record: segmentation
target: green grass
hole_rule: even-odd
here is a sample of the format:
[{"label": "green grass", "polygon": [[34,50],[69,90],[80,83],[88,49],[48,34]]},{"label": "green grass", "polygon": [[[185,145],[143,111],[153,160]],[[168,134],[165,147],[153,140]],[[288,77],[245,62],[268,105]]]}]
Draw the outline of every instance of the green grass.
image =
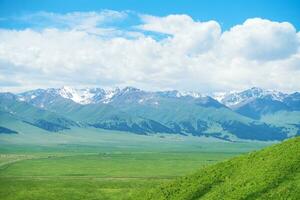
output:
[{"label": "green grass", "polygon": [[[131,195],[141,190],[153,188],[157,185],[171,180],[177,177],[191,173],[200,167],[212,164],[239,154],[238,152],[227,153],[215,152],[135,152],[128,153],[114,152],[109,153],[105,152],[96,153],[91,151],[91,146],[75,153],[68,152],[64,153],[45,150],[23,154],[2,154],[0,158],[8,158],[0,160],[3,164],[0,168],[0,196],[4,199],[129,199]],[[100,147],[99,151],[103,150]]]},{"label": "green grass", "polygon": [[300,199],[300,137],[286,141],[280,144],[269,147],[257,152],[250,153],[212,166],[208,166],[200,170],[195,174],[181,178],[171,183],[166,183],[155,189],[145,191],[134,199],[148,199],[159,200],[165,199],[172,200],[183,199],[187,200],[202,199],[293,199],[297,200]]},{"label": "green grass", "polygon": [[137,153],[108,153],[73,155],[65,155],[46,156],[42,154],[32,158],[26,157],[22,160],[4,165],[0,167],[0,196],[5,197],[4,199],[40,199],[46,197],[46,199],[80,199],[80,197],[86,199],[120,199],[120,195],[125,198],[129,198],[131,194],[145,188],[147,189],[180,176],[190,173],[199,168],[231,157],[238,153],[197,153],[193,152],[179,153],[160,153],[156,152],[150,153]]},{"label": "green grass", "polygon": [[10,166],[0,171],[0,176],[78,176],[107,177],[111,178],[118,177],[145,177],[143,178],[151,177],[155,178],[166,177],[175,177],[183,175],[194,170],[198,167],[207,165],[236,155],[236,153],[190,153],[112,153],[100,153],[96,155],[75,155],[51,157],[35,159],[24,160],[21,162],[17,162]]},{"label": "green grass", "polygon": [[271,143],[251,142],[228,142],[202,137],[189,137],[173,135],[164,135],[142,136],[121,132],[108,132],[91,129],[85,132],[80,129],[58,134],[26,133],[12,136],[8,135],[0,135],[0,199],[7,200],[73,199],[84,199],[88,200],[103,199],[135,199],[135,195],[141,191],[148,190],[161,184],[169,182],[177,178],[190,174],[199,169],[256,149],[261,148]]},{"label": "green grass", "polygon": [[63,199],[61,200],[98,199],[131,199],[132,195],[137,191],[145,189],[149,189],[165,181],[161,179],[110,179],[88,178],[68,178],[55,177],[51,178],[4,178],[0,180],[1,188],[1,199],[25,199],[38,200],[43,199],[52,200]]}]

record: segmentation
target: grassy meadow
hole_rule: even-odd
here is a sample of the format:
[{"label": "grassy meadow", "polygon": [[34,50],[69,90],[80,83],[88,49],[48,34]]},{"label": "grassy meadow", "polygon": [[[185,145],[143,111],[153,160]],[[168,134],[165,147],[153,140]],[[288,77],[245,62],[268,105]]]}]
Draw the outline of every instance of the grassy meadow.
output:
[{"label": "grassy meadow", "polygon": [[140,193],[135,199],[162,200],[177,200],[181,199],[188,200],[205,199],[209,200],[228,199],[263,199],[286,200],[300,200],[300,137],[296,137],[285,141],[279,144],[273,145],[262,150],[239,156],[223,162],[218,163],[214,165],[205,167],[191,175],[179,178],[172,182],[163,184],[158,187]]},{"label": "grassy meadow", "polygon": [[[161,184],[166,183],[182,176],[188,175],[203,167],[231,158],[240,154],[262,148],[269,143],[249,142],[229,142],[208,138],[177,136],[171,135],[162,137],[158,135],[148,136],[141,136],[128,133],[110,132],[91,130],[86,134],[76,129],[72,134],[64,133],[57,135],[43,135],[34,138],[35,134],[29,135],[33,139],[25,141],[22,134],[13,136],[0,136],[0,197],[4,200],[13,200],[24,199],[29,200],[52,199],[132,199],[134,195],[140,191],[148,190]],[[82,138],[89,138],[88,141]],[[88,133],[90,137],[85,137]]]}]

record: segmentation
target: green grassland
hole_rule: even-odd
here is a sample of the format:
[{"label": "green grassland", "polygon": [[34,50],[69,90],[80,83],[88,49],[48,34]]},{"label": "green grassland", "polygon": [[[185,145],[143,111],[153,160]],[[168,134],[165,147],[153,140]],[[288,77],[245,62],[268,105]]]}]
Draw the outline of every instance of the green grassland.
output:
[{"label": "green grassland", "polygon": [[194,153],[190,152],[182,153],[161,153],[157,152],[149,153],[131,152],[133,153],[112,153],[82,154],[68,155],[44,156],[32,158],[25,158],[16,162],[1,166],[0,171],[0,195],[6,199],[124,199],[129,198],[131,194],[145,188],[149,189],[159,184],[190,173],[199,168],[234,156],[237,153]]},{"label": "green grassland", "polygon": [[47,134],[35,132],[21,132],[16,135],[0,135],[0,198],[6,200],[24,199],[29,200],[34,199],[38,200],[43,199],[135,199],[135,195],[141,191],[148,190],[161,184],[166,183],[185,175],[191,174],[195,171],[206,166],[223,161],[244,153],[262,148],[271,143],[257,142],[229,142],[211,138],[174,135],[155,135],[147,136],[132,134],[124,132],[109,132],[97,129],[75,129],[70,132],[63,132],[56,134]]},{"label": "green grassland", "polygon": [[136,197],[134,199],[172,200],[183,199],[187,200],[202,199],[285,199],[296,200],[300,199],[300,137],[298,137],[270,147],[268,147],[258,152],[254,152],[225,161],[212,166],[208,166],[191,175],[180,178],[173,182],[166,183],[154,189],[148,190]]}]

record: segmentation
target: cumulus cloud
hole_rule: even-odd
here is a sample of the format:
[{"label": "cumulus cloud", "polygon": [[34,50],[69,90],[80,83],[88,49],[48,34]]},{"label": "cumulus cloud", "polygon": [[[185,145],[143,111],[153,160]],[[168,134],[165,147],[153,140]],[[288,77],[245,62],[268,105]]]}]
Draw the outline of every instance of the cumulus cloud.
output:
[{"label": "cumulus cloud", "polygon": [[258,18],[246,20],[242,25],[238,25],[231,28],[230,31],[224,32],[221,39],[223,43],[223,47],[222,51],[231,53],[235,56],[239,55],[249,59],[262,60],[266,60],[283,59],[288,57],[296,53],[299,46],[299,36],[298,36],[295,28],[291,24],[286,22],[280,23]]},{"label": "cumulus cloud", "polygon": [[211,48],[212,48],[216,41],[220,38],[221,30],[220,26],[217,22],[213,21],[203,22],[194,21],[190,16],[184,15],[171,15],[164,17],[159,17],[144,15],[142,17],[144,24],[139,27],[143,30],[151,31],[168,34],[172,36],[167,38],[164,42],[168,47],[178,51],[182,51],[184,53],[191,54],[189,53],[196,54],[206,52]]},{"label": "cumulus cloud", "polygon": [[[215,21],[202,22],[197,21],[186,15],[171,15],[164,17],[141,15],[141,24],[133,25],[130,31],[114,26],[112,22],[109,26],[104,23],[126,17],[126,13],[112,11],[99,12],[59,14],[49,13],[40,14],[51,18],[48,25],[41,29],[30,27],[21,30],[5,29],[0,29],[0,87],[9,89],[13,86],[20,89],[34,87],[57,87],[62,85],[112,87],[130,85],[147,89],[168,89],[195,90],[206,92],[243,89],[253,86],[290,91],[299,90],[300,68],[299,35],[291,23],[285,22],[281,23],[257,18],[247,20],[242,24],[234,26],[230,30],[222,32],[219,24]],[[157,39],[155,33],[164,34],[164,37]],[[68,24],[62,28],[56,23]],[[114,34],[119,31],[123,34]]]}]

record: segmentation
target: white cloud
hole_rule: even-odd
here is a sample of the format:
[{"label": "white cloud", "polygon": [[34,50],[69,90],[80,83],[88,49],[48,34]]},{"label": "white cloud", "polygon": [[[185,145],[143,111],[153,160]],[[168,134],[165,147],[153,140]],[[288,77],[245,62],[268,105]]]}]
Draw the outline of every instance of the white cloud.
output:
[{"label": "white cloud", "polygon": [[262,60],[270,60],[283,59],[288,57],[293,54],[297,53],[297,50],[299,46],[299,37],[294,27],[290,23],[284,22],[283,23],[275,22],[258,18],[253,18],[245,21],[242,25],[238,25],[231,28],[230,31],[224,32],[222,36],[223,46],[222,51],[226,53],[230,53],[234,56],[239,55],[249,59]]},{"label": "white cloud", "polygon": [[47,12],[39,12],[28,15],[24,15],[15,19],[18,20],[29,23],[33,24],[35,26],[45,28],[51,28],[70,29],[80,31],[84,31],[91,34],[101,35],[110,34],[114,34],[119,31],[111,27],[106,26],[106,25],[114,22],[120,20],[127,18],[127,11],[120,12],[109,10],[105,10],[96,12],[95,11],[87,12],[72,12],[64,14]]},{"label": "white cloud", "polygon": [[[253,86],[290,91],[299,90],[300,68],[299,35],[291,24],[274,22],[257,18],[248,20],[243,24],[234,26],[228,31],[222,33],[219,25],[216,21],[202,22],[196,21],[186,15],[171,15],[164,17],[142,16],[142,24],[138,25],[135,33],[114,27],[100,26],[105,21],[114,19],[111,15],[105,16],[101,14],[101,20],[90,13],[73,13],[52,17],[60,23],[71,24],[63,28],[49,26],[40,30],[30,28],[22,30],[16,30],[0,29],[0,83],[2,88],[13,86],[21,88],[36,87],[55,87],[63,85],[86,86],[121,86],[130,85],[147,89],[167,89],[198,90],[204,92],[208,92],[224,90],[238,90]],[[152,34],[145,31],[167,34],[163,39],[157,40]],[[112,34],[106,29],[123,32],[121,34]],[[113,12],[113,16],[125,16]],[[129,34],[135,36],[129,38]],[[98,35],[93,30],[97,30]]]},{"label": "white cloud", "polygon": [[166,43],[167,47],[187,54],[196,54],[206,52],[211,48],[219,38],[221,33],[221,29],[218,23],[214,21],[202,22],[198,22],[193,20],[190,16],[184,15],[171,15],[164,17],[159,17],[143,15],[142,19],[145,23],[139,27],[142,29],[148,31],[152,31],[172,35],[164,41]]}]

